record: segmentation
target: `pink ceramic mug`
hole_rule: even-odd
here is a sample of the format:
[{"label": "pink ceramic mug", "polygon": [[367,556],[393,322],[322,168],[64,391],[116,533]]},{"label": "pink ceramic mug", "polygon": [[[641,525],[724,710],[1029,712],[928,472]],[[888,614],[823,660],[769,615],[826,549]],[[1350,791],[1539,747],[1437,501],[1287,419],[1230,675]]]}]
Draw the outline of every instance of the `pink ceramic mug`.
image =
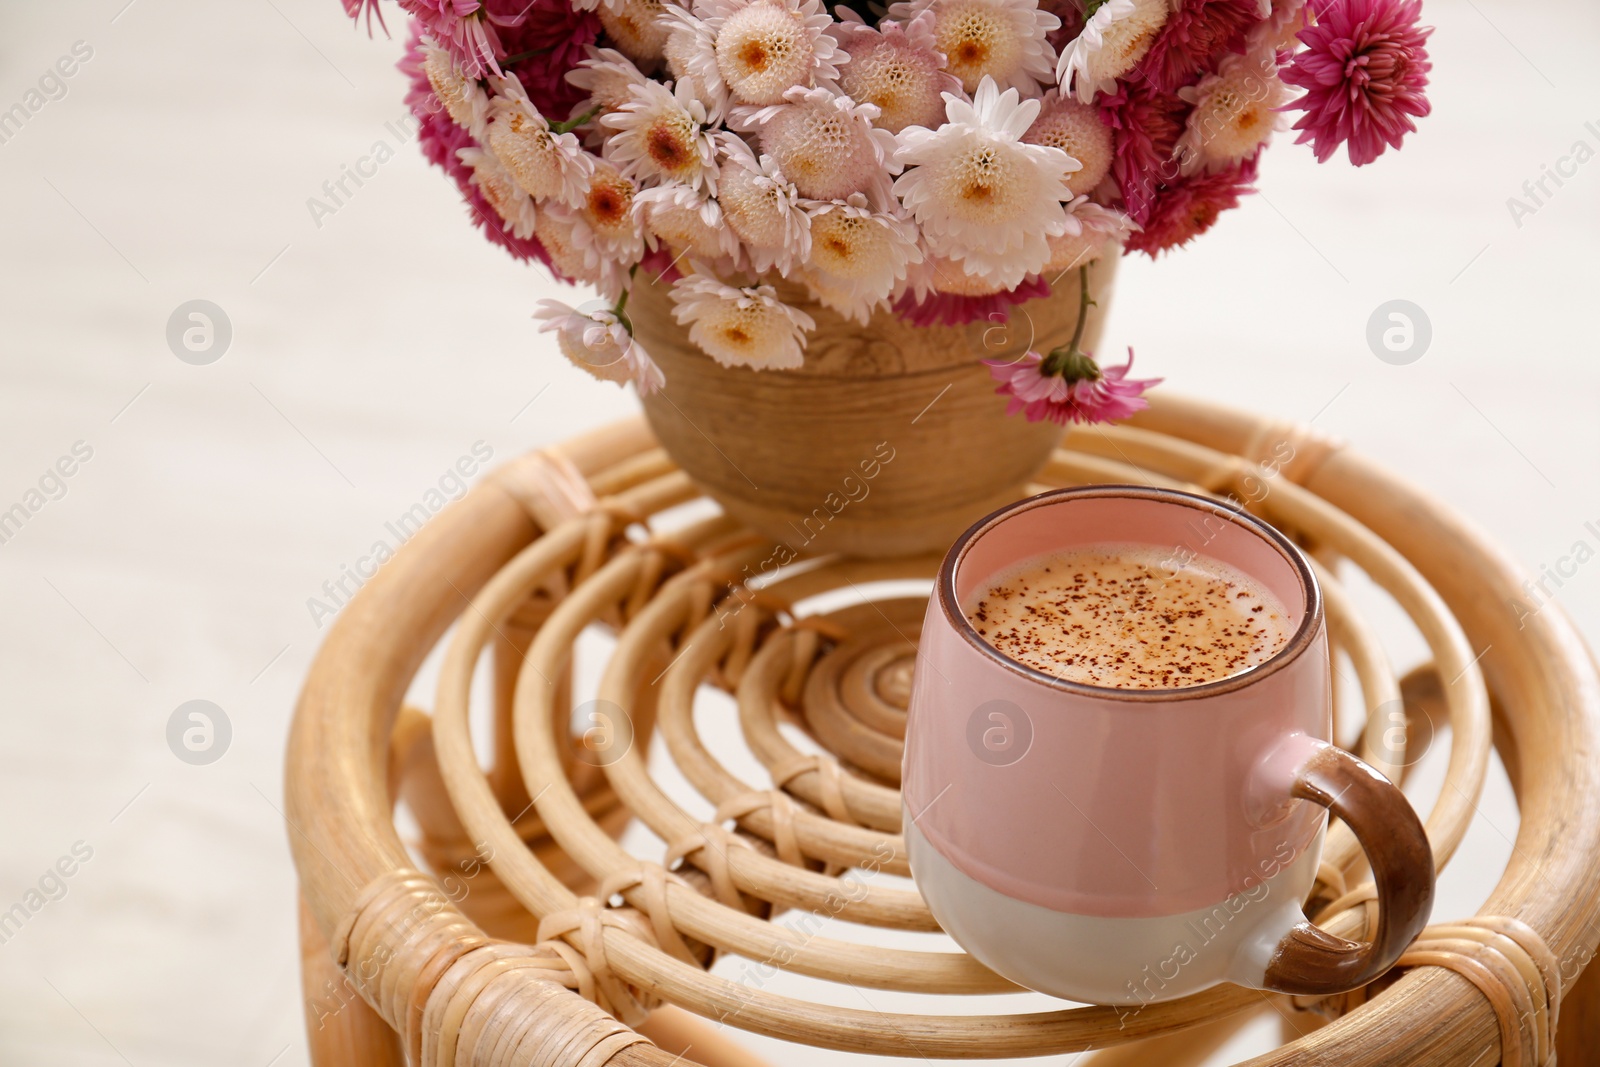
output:
[{"label": "pink ceramic mug", "polygon": [[[922,632],[909,709],[903,775],[904,831],[914,878],[936,919],[973,956],[1020,985],[1077,1001],[1134,1006],[1186,995],[1225,981],[1287,993],[1321,995],[1358,987],[1385,973],[1426,924],[1435,885],[1431,849],[1417,816],[1399,789],[1373,769],[1331,743],[1330,664],[1321,592],[1305,556],[1282,534],[1250,515],[1197,495],[1147,487],[1099,486],[1046,493],[996,511],[963,534],[944,559]],[[1276,655],[1247,672],[1181,689],[1113,689],[1066,681],[1019,664],[988,645],[967,621],[962,607],[1000,571],[1027,558],[1080,545],[1148,544],[1183,560],[1190,553],[1230,565],[1265,586],[1289,612],[1293,635]],[[1362,842],[1373,870],[1380,910],[1372,942],[1355,944],[1326,934],[1307,921],[1301,907],[1315,880],[1328,810],[1346,821]]]}]

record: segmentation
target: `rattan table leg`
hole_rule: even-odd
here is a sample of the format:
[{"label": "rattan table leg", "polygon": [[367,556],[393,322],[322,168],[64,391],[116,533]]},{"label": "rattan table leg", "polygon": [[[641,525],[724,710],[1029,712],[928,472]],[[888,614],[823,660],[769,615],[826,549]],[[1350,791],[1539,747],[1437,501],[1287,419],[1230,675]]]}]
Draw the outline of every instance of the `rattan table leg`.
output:
[{"label": "rattan table leg", "polygon": [[302,983],[310,1060],[313,1067],[406,1067],[399,1036],[373,1010],[335,964],[327,941],[303,897],[298,908],[302,959]]}]

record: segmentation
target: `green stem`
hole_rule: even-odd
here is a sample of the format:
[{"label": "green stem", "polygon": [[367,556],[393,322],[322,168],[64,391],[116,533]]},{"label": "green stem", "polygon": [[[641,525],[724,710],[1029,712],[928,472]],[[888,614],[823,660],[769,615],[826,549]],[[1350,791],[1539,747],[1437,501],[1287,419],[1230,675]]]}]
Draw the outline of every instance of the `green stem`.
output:
[{"label": "green stem", "polygon": [[1086,356],[1078,349],[1086,328],[1088,309],[1096,302],[1090,297],[1089,268],[1087,264],[1079,267],[1080,283],[1080,299],[1077,319],[1072,337],[1068,343],[1051,351],[1041,365],[1040,372],[1047,376],[1060,375],[1074,361],[1074,357]]},{"label": "green stem", "polygon": [[518,53],[507,57],[501,63],[506,66],[514,65],[532,58],[552,53],[559,46],[553,45],[548,47]]},{"label": "green stem", "polygon": [[[626,308],[631,291],[631,286],[623,289],[613,310],[619,321],[632,336],[633,327],[630,319],[626,313]],[[630,283],[637,270],[637,263],[629,269]]]},{"label": "green stem", "polygon": [[599,105],[582,114],[564,122],[551,124],[552,131],[558,134],[565,134],[586,123],[592,119],[604,109]]}]

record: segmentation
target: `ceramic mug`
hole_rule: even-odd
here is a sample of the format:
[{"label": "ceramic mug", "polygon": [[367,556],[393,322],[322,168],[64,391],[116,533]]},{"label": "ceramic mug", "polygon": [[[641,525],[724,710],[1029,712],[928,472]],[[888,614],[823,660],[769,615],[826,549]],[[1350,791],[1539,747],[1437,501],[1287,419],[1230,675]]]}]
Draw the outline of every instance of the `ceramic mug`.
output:
[{"label": "ceramic mug", "polygon": [[[1432,855],[1423,827],[1401,791],[1368,765],[1330,743],[1332,712],[1330,662],[1322,596],[1313,570],[1296,545],[1261,520],[1207,498],[1156,487],[1097,486],[1049,492],[1003,508],[972,526],[946,554],[921,634],[909,708],[903,774],[904,831],[914,880],[939,924],[975,958],[1018,984],[1074,1001],[1136,1006],[1183,996],[1225,981],[1282,993],[1324,995],[1362,986],[1388,970],[1427,922],[1434,890]],[[1108,542],[1158,546],[1176,562],[1194,555],[1226,563],[1262,584],[1288,610],[1293,636],[1274,656],[1249,671],[1183,689],[1114,689],[1067,681],[1017,663],[986,643],[966,620],[962,607],[1001,570],[1043,553]],[[1313,886],[1329,810],[1347,822],[1363,845],[1373,872],[1380,907],[1372,942],[1354,943],[1325,933],[1307,921],[1301,906]]]}]

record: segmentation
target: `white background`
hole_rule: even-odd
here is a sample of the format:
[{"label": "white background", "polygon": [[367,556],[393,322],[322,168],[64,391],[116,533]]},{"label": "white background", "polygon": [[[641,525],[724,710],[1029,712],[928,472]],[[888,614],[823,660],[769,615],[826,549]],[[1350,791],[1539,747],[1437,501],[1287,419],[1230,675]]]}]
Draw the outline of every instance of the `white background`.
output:
[{"label": "white background", "polygon": [[[0,111],[11,106],[80,40],[94,55],[0,152],[0,511],[16,502],[79,440],[94,455],[0,553],[0,685],[6,716],[0,755],[0,911],[17,901],[79,840],[94,850],[67,889],[0,948],[0,1063],[284,1067],[304,1063],[294,918],[294,879],[279,811],[282,749],[297,687],[322,636],[305,604],[479,440],[500,459],[631,412],[633,397],[566,367],[530,319],[536,300],[557,290],[542,271],[517,266],[470,229],[455,190],[384,126],[403,115],[398,42],[357,35],[333,0],[124,0],[39,4],[8,0],[0,17]],[[1187,252],[1125,264],[1107,344],[1137,346],[1141,371],[1167,376],[1172,388],[1317,423],[1428,487],[1488,528],[1531,567],[1556,563],[1598,520],[1595,335],[1600,162],[1589,162],[1518,226],[1506,202],[1581,140],[1600,150],[1600,11],[1577,0],[1431,0],[1434,113],[1404,150],[1359,171],[1281,142],[1265,157],[1260,194]],[[1443,883],[1439,916],[1473,912],[1508,857],[1516,813],[1497,770],[1479,821]],[[195,697],[217,702],[232,720],[232,746],[220,763],[194,768],[173,757],[163,735],[174,707]],[[220,304],[233,324],[232,348],[210,367],[180,363],[164,340],[169,314],[196,297]],[[1369,315],[1389,299],[1413,300],[1432,320],[1432,346],[1411,366],[1381,363],[1364,340]],[[381,140],[400,150],[337,214],[314,223],[306,201]],[[1557,593],[1588,635],[1600,634],[1600,567],[1583,566]],[[1229,1048],[1235,1058],[1277,1039],[1276,1018],[1262,1019]],[[845,1058],[762,1044],[772,1058],[796,1064]],[[1402,665],[1416,644],[1396,630]]]}]

